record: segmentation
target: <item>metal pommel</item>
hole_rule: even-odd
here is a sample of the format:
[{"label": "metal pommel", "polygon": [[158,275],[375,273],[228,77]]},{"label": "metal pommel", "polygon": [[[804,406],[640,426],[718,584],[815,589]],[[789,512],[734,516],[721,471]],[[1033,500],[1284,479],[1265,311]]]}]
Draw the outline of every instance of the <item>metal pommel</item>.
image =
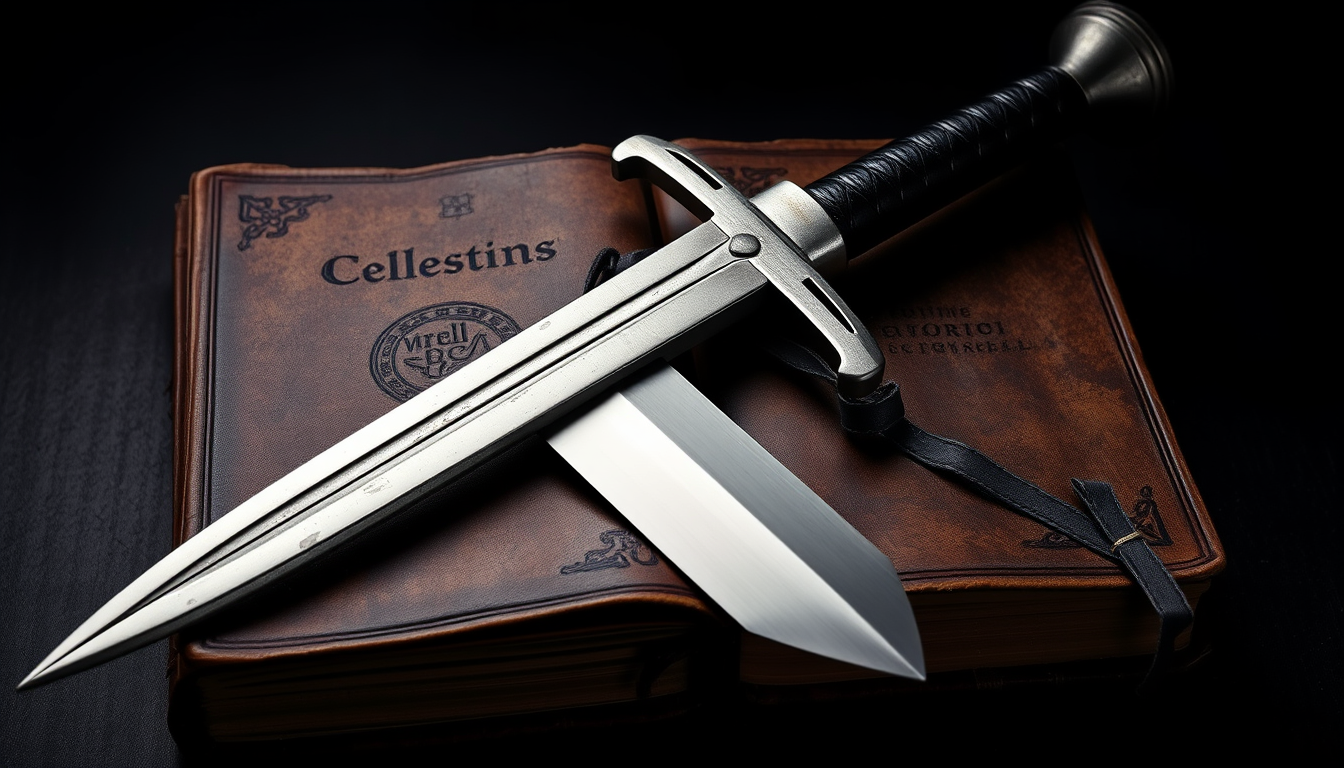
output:
[{"label": "metal pommel", "polygon": [[1054,66],[1068,73],[1082,87],[1089,105],[1089,119],[1099,133],[1112,133],[1140,126],[1158,118],[1167,108],[1172,92],[1172,65],[1164,45],[1144,20],[1131,10],[1117,4],[1100,0],[1079,5],[1056,27],[1050,46],[1050,60]]}]

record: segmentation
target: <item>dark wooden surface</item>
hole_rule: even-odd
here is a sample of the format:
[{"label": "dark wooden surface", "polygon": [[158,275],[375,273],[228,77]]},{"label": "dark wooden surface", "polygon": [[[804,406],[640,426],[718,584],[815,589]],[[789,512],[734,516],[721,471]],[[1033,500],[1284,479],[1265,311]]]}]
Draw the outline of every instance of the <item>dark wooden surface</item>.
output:
[{"label": "dark wooden surface", "polygon": [[[443,5],[337,18],[323,9],[231,6],[214,17],[122,17],[67,19],[54,14],[23,33],[30,47],[6,49],[6,146],[0,308],[0,611],[4,623],[0,678],[14,684],[76,624],[170,547],[171,209],[193,170],[224,162],[272,162],[300,166],[406,166],[585,142],[613,145],[631,133],[752,140],[786,137],[895,137],[1043,64],[1047,32],[1072,4],[1048,1],[1030,6],[924,10],[905,19],[803,18],[768,21],[706,9],[648,30],[636,19],[607,38],[585,14],[522,7],[455,13]],[[1338,354],[1334,287],[1320,255],[1338,252],[1329,235],[1307,236],[1336,217],[1298,178],[1321,174],[1300,159],[1311,136],[1296,128],[1297,92],[1313,70],[1310,44],[1284,44],[1303,19],[1234,18],[1212,3],[1179,11],[1139,4],[1168,40],[1180,79],[1173,119],[1152,138],[1116,147],[1081,138],[1069,145],[1088,204],[1160,394],[1228,552],[1228,566],[1204,601],[1199,622],[1213,649],[1200,667],[1146,697],[1101,685],[962,693],[922,702],[880,700],[773,708],[707,707],[658,723],[473,743],[472,748],[526,752],[566,761],[596,753],[692,755],[718,734],[756,755],[876,742],[888,757],[896,745],[932,738],[961,754],[1050,753],[1087,741],[1104,753],[1262,741],[1293,750],[1321,741],[1342,718],[1338,410],[1330,360]],[[7,765],[163,765],[200,763],[208,756],[181,754],[165,727],[164,642],[80,675],[25,694],[0,693],[0,763]],[[698,38],[720,51],[694,61]]]}]

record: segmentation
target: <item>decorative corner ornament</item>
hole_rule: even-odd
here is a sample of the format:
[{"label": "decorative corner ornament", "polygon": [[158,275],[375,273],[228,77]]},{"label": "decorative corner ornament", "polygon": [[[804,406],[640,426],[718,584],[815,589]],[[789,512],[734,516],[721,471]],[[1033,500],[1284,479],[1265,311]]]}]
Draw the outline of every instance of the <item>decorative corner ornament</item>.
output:
[{"label": "decorative corner ornament", "polygon": [[628,531],[619,528],[601,533],[599,537],[600,542],[605,545],[603,549],[590,550],[585,553],[583,560],[560,568],[560,573],[564,575],[582,572],[629,567],[632,562],[644,566],[658,565],[659,559],[657,554],[649,545]]},{"label": "decorative corner ornament", "polygon": [[256,197],[248,195],[240,195],[239,219],[246,225],[237,248],[241,251],[248,250],[251,246],[253,240],[263,235],[272,239],[282,237],[288,233],[290,223],[306,220],[309,216],[308,206],[332,200],[332,195],[319,195],[303,197],[282,196],[278,197],[279,207],[273,207],[273,199],[269,197]]},{"label": "decorative corner ornament", "polygon": [[[1167,546],[1173,543],[1162,519],[1150,485],[1144,485],[1139,492],[1139,498],[1133,503],[1132,511],[1126,514],[1137,533],[1151,546]],[[1079,548],[1083,546],[1066,535],[1057,531],[1048,530],[1038,539],[1030,539],[1020,542],[1024,547],[1044,549],[1068,549]]]}]

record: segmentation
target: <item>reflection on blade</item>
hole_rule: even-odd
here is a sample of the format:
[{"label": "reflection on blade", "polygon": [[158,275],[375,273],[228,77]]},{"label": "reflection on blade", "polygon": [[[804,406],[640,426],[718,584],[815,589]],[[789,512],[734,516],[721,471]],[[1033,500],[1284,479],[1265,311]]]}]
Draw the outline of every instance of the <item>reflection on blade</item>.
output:
[{"label": "reflection on blade", "polygon": [[660,364],[648,375],[618,391],[548,438],[551,445],[635,526],[655,546],[749,632],[811,652],[899,676],[924,679],[923,654],[914,618],[898,576],[889,559],[671,368]]},{"label": "reflection on blade", "polygon": [[545,427],[581,403],[660,357],[685,350],[699,333],[707,333],[750,308],[767,281],[752,264],[728,254],[723,233],[711,225],[705,225],[570,304],[305,463],[199,532],[118,593],[47,656],[18,686],[20,691],[80,671],[166,636],[240,600],[396,514],[511,445]]}]

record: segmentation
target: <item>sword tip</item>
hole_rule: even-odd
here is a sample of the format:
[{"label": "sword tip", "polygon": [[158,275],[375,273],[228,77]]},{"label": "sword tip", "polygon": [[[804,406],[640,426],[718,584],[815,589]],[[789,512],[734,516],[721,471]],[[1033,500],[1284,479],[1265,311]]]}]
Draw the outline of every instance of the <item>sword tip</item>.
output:
[{"label": "sword tip", "polygon": [[42,686],[59,679],[92,667],[106,659],[91,652],[88,644],[66,648],[64,643],[40,663],[16,686],[16,693]]},{"label": "sword tip", "polygon": [[34,689],[92,667],[103,660],[82,652],[77,651],[46,659],[30,672],[15,688],[16,692]]},{"label": "sword tip", "polygon": [[27,675],[15,688],[16,692],[20,692],[38,687],[47,681],[41,673],[43,672],[41,665]]}]

